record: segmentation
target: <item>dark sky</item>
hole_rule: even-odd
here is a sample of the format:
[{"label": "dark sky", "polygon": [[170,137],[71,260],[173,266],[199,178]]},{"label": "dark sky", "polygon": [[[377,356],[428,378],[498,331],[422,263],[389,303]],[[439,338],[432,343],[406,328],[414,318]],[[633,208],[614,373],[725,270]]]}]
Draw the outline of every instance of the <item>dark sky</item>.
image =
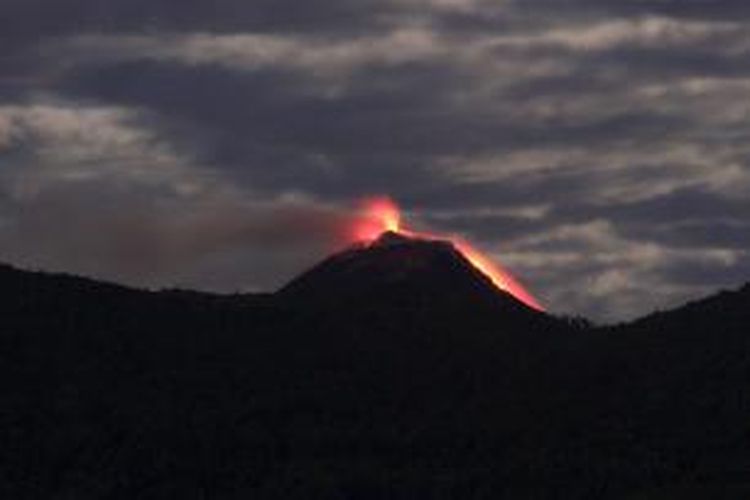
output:
[{"label": "dark sky", "polygon": [[750,280],[750,2],[743,0],[182,0],[4,0],[0,6],[0,260],[37,268],[68,271],[152,287],[177,286],[226,291],[274,289],[337,246],[342,223],[360,196],[390,193],[405,209],[411,222],[440,232],[463,234],[512,269],[553,311],[584,314],[600,320],[625,319]]}]

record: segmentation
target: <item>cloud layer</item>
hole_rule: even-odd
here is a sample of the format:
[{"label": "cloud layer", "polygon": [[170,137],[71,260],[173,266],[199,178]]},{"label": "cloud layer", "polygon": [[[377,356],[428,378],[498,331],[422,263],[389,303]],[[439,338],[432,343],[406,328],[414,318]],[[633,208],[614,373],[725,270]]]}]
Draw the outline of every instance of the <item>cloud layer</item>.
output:
[{"label": "cloud layer", "polygon": [[149,286],[188,286],[214,290],[272,289],[342,243],[341,229],[358,197],[386,192],[402,203],[415,224],[470,237],[516,272],[554,310],[609,320],[623,319],[749,280],[750,150],[750,10],[744,2],[538,0],[487,2],[481,0],[273,1],[194,2],[82,0],[59,5],[39,0],[5,2],[0,9],[0,31],[6,48],[0,59],[0,258],[29,266],[74,271]]}]

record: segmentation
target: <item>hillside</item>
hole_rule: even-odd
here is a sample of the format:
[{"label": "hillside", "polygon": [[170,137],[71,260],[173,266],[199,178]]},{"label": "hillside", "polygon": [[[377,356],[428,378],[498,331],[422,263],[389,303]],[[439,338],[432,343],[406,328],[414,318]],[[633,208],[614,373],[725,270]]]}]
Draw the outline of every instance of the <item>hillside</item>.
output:
[{"label": "hillside", "polygon": [[[145,292],[73,277],[0,268],[0,445],[0,495],[6,498],[551,498],[647,498],[698,483],[716,494],[716,484],[742,489],[750,462],[750,401],[749,286],[625,325],[598,329],[574,328],[564,321],[526,308],[492,287],[445,248],[430,244],[416,249],[410,245],[361,253],[333,257],[275,295],[221,296],[183,292]],[[412,267],[403,267],[391,252],[408,251]],[[361,271],[373,281],[363,286]]]}]

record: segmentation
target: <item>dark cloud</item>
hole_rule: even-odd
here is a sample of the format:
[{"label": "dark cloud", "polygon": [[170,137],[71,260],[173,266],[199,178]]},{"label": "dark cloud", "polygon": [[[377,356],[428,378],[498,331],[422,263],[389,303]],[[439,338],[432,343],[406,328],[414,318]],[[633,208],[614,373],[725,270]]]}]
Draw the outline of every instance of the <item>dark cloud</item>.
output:
[{"label": "dark cloud", "polygon": [[654,239],[671,242],[676,246],[688,247],[721,248],[744,250],[750,248],[750,223],[745,223],[730,218],[726,220],[711,220],[684,222],[678,225],[668,225],[655,228],[650,231],[644,229],[643,233]]},{"label": "dark cloud", "polygon": [[684,188],[653,198],[635,203],[614,204],[600,208],[599,213],[622,224],[637,224],[641,221],[648,220],[650,224],[659,224],[674,223],[685,219],[689,222],[701,221],[742,220],[744,214],[750,214],[750,200],[743,198],[734,199],[725,197],[697,188]]},{"label": "dark cloud", "polygon": [[0,30],[5,41],[22,40],[28,42],[44,37],[88,33],[201,31],[202,32],[228,32],[245,31],[268,32],[298,32],[302,31],[347,33],[354,29],[372,27],[378,20],[379,14],[384,11],[379,2],[365,0],[350,2],[342,0],[309,1],[301,4],[292,0],[222,0],[207,2],[199,0],[161,1],[135,0],[124,2],[120,0],[71,0],[63,3],[44,0],[8,0],[3,3]]},{"label": "dark cloud", "polygon": [[588,188],[585,184],[601,174],[565,172],[560,175],[521,175],[504,181],[460,186],[433,173],[435,158],[507,153],[518,148],[547,149],[572,144],[602,145],[627,138],[632,141],[658,136],[665,138],[686,131],[691,124],[688,118],[649,111],[624,112],[610,116],[589,116],[553,118],[525,123],[506,117],[503,109],[482,108],[485,103],[456,107],[450,100],[464,88],[467,78],[448,68],[425,65],[368,69],[349,82],[346,91],[332,99],[316,90],[316,83],[302,77],[298,72],[274,69],[239,72],[215,66],[195,67],[152,62],[136,62],[78,72],[63,87],[70,94],[154,110],[171,122],[183,126],[174,140],[183,142],[202,160],[251,183],[256,188],[275,190],[292,187],[327,196],[348,197],[383,190],[419,207],[521,201],[531,196],[568,197]]},{"label": "dark cloud", "polygon": [[1,258],[34,267],[73,272],[149,287],[177,286],[219,290],[271,290],[315,260],[315,256],[336,250],[348,242],[348,232],[358,215],[308,201],[283,200],[275,203],[249,203],[241,199],[214,196],[184,199],[142,187],[117,188],[108,182],[92,181],[70,183],[45,190],[24,201],[4,204],[10,223],[0,226],[0,234],[5,242]]},{"label": "dark cloud", "polygon": [[750,5],[740,0],[533,0],[529,1],[521,0],[514,0],[516,8],[532,13],[544,9],[550,11],[563,13],[570,15],[609,16],[622,15],[633,16],[656,15],[705,20],[734,20],[747,18],[750,14]]},{"label": "dark cloud", "polygon": [[675,285],[701,289],[705,287],[731,289],[737,287],[737,275],[747,276],[750,272],[750,258],[744,256],[729,264],[724,265],[708,262],[675,262],[666,265],[662,272],[661,278]]},{"label": "dark cloud", "polygon": [[535,0],[500,4],[482,1],[448,2],[421,0],[293,2],[289,0],[198,2],[78,0],[58,4],[39,0],[7,1],[0,8],[0,233],[6,243],[0,259],[149,285],[180,285],[214,289],[271,288],[338,245],[353,201],[364,195],[387,192],[404,204],[414,224],[440,232],[462,232],[501,259],[554,309],[619,320],[748,278],[747,244],[750,180],[748,157],[750,85],[746,2],[730,1]]}]

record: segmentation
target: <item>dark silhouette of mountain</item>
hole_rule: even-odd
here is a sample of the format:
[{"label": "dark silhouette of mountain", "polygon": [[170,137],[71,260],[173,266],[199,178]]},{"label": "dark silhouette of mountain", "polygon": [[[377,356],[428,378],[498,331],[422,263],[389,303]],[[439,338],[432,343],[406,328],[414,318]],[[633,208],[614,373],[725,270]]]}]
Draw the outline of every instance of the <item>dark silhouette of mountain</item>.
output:
[{"label": "dark silhouette of mountain", "polygon": [[391,232],[387,232],[370,244],[360,244],[332,256],[291,282],[280,291],[281,295],[304,303],[354,304],[369,301],[405,302],[412,303],[419,301],[459,301],[465,304],[472,303],[503,302],[505,307],[515,312],[520,309],[521,304],[495,286],[489,279],[479,271],[448,241],[414,238]]},{"label": "dark silhouette of mountain", "polygon": [[596,328],[533,311],[497,289],[448,244],[386,234],[373,245],[349,249],[328,259],[274,294],[222,296],[182,291],[147,292],[76,277],[0,268],[0,496],[7,498],[507,498],[561,499],[744,498],[750,489],[750,285],[624,325]]},{"label": "dark silhouette of mountain", "polygon": [[[355,245],[326,259],[282,288],[278,294],[280,300],[309,311],[314,310],[336,317],[353,315],[384,316],[385,320],[397,322],[407,320],[454,323],[458,321],[493,321],[502,317],[503,328],[538,329],[543,325],[553,328],[559,322],[526,306],[506,292],[497,288],[487,276],[473,266],[449,241],[407,236],[392,232],[386,232],[372,243]],[[402,311],[406,317],[398,317]]]}]

